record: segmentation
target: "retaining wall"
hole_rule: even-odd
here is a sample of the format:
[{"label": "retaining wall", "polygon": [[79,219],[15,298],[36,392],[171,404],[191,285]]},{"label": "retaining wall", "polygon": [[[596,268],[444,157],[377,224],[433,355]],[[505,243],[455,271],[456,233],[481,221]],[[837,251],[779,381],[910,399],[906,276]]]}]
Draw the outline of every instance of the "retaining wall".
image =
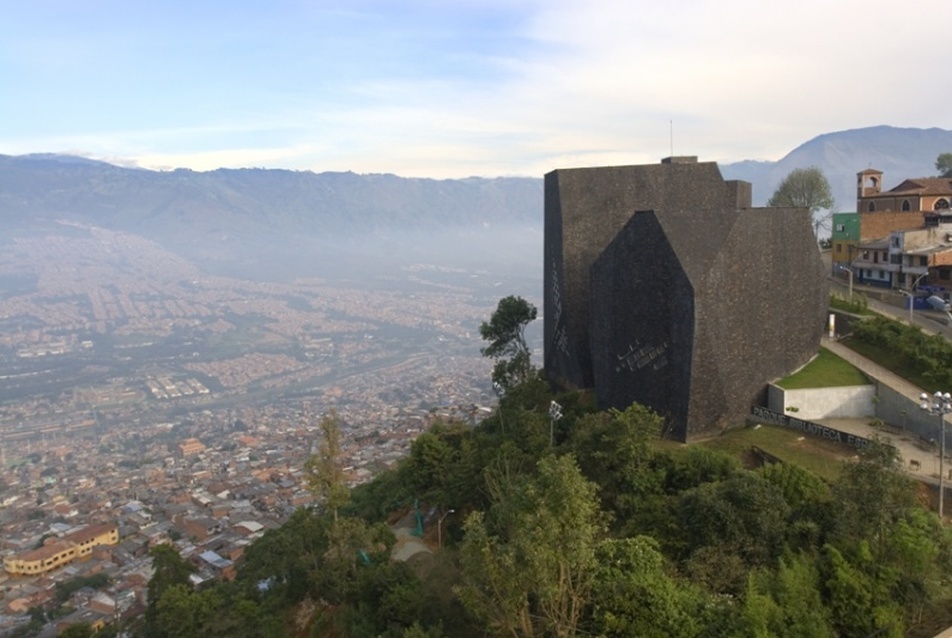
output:
[{"label": "retaining wall", "polygon": [[768,385],[768,408],[773,411],[803,419],[858,418],[876,418],[877,402],[877,386],[873,385],[787,390],[773,384]]}]

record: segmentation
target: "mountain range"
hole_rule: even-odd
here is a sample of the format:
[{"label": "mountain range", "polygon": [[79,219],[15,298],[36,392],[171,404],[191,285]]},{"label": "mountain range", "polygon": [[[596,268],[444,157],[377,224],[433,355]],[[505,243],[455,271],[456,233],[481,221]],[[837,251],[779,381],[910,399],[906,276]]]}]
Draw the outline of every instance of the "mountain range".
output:
[{"label": "mountain range", "polygon": [[883,172],[884,188],[889,189],[908,178],[936,176],[935,161],[939,154],[952,152],[952,131],[935,128],[924,129],[879,126],[822,134],[797,147],[778,161],[746,161],[719,165],[725,179],[739,179],[752,182],[754,205],[763,206],[786,176],[794,169],[815,166],[822,170],[830,183],[836,203],[835,212],[855,212],[856,198],[856,173],[872,167]]},{"label": "mountain range", "polygon": [[[317,172],[270,169],[221,169],[202,173],[184,169],[163,172],[123,167],[74,156],[35,154],[20,156],[0,156],[0,221],[7,237],[65,222],[103,227],[141,235],[206,266],[262,276],[298,274],[316,264],[344,272],[356,267],[388,264],[392,259],[469,261],[468,266],[501,266],[540,268],[544,181],[539,177],[474,178],[451,180],[404,178],[388,174],[359,175],[351,172]],[[940,153],[952,151],[952,131],[879,126],[824,134],[805,142],[778,161],[746,161],[719,165],[725,178],[752,182],[755,205],[763,205],[784,177],[795,168],[816,166],[823,170],[833,189],[838,211],[855,210],[855,173],[870,167],[884,171],[884,185],[887,189],[906,178],[935,175],[934,161]]]}]

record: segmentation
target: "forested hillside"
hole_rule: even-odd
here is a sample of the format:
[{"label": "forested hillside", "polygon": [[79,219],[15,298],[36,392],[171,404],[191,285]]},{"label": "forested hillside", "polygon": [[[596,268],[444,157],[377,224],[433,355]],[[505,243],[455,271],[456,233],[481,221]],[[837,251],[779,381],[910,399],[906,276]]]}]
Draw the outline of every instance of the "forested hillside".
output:
[{"label": "forested hillside", "polygon": [[[166,548],[158,548],[146,632],[150,636],[711,636],[906,636],[949,595],[952,537],[936,516],[917,505],[915,485],[903,474],[892,447],[877,442],[830,483],[790,463],[746,469],[735,458],[700,446],[676,447],[659,442],[662,419],[638,405],[620,413],[589,410],[584,394],[551,395],[545,383],[536,377],[508,391],[496,412],[477,426],[445,423],[420,436],[399,466],[322,511],[300,510],[283,528],[269,532],[250,547],[236,580],[195,592],[185,584],[189,566]],[[416,507],[425,515],[426,538],[433,551],[403,563],[388,560],[396,537],[388,524]],[[322,446],[313,477],[325,477],[334,449]],[[314,488],[327,496],[332,482],[315,480]],[[561,419],[549,418],[553,398],[561,405]],[[444,517],[440,549],[434,537],[438,519]]]}]

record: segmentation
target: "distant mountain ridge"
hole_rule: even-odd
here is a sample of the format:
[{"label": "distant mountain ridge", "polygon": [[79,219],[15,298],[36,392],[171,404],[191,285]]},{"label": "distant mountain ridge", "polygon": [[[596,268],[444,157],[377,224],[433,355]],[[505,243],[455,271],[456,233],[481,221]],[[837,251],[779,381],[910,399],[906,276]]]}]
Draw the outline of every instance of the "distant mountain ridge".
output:
[{"label": "distant mountain ridge", "polygon": [[761,162],[747,161],[720,165],[722,173],[726,179],[740,179],[753,183],[754,205],[763,206],[784,178],[794,169],[816,166],[823,171],[831,185],[836,202],[836,210],[844,212],[855,211],[856,199],[856,173],[871,167],[884,172],[884,189],[891,188],[907,178],[936,176],[935,161],[939,154],[952,151],[952,131],[935,128],[924,129],[877,126],[822,134],[801,145],[776,162]]},{"label": "distant mountain ridge", "polygon": [[[299,263],[319,257],[332,264],[343,264],[355,254],[367,259],[403,254],[414,259],[426,252],[450,260],[471,256],[492,263],[520,251],[523,264],[540,262],[544,198],[542,176],[443,180],[399,177],[391,174],[319,173],[273,169],[220,169],[203,173],[184,169],[164,172],[118,166],[87,158],[49,154],[0,157],[0,222],[7,235],[64,219],[79,224],[111,228],[144,236],[190,258],[257,268],[292,254],[301,255]],[[838,211],[855,210],[855,175],[869,166],[884,171],[884,188],[890,188],[906,178],[935,175],[934,161],[941,152],[952,152],[952,131],[879,126],[823,134],[801,145],[778,161],[745,161],[719,165],[725,178],[746,180],[753,184],[754,205],[764,205],[783,178],[796,167],[819,166],[832,185]]]},{"label": "distant mountain ridge", "polygon": [[221,169],[201,173],[185,169],[164,172],[124,168],[82,157],[44,155],[0,156],[0,214],[4,219],[56,216],[126,230],[164,232],[170,223],[186,223],[194,230],[228,228],[234,232],[289,230],[295,233],[328,232],[344,233],[406,229],[421,225],[428,228],[503,223],[538,223],[542,189],[540,179],[511,178],[444,180],[403,178],[388,174],[359,175],[349,172],[316,173],[278,169]]}]

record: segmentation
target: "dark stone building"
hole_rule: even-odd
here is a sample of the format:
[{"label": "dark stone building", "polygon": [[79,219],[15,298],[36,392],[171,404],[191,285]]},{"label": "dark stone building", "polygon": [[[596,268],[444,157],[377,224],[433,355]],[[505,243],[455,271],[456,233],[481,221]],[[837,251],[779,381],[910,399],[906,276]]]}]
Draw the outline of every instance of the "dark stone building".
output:
[{"label": "dark stone building", "polygon": [[816,353],[823,328],[826,305],[824,273],[807,210],[799,209],[751,209],[751,188],[747,182],[724,181],[715,163],[697,163],[694,158],[671,158],[658,165],[556,170],[545,177],[545,367],[551,381],[562,388],[594,388],[601,407],[625,408],[633,402],[645,404],[668,418],[671,437],[680,440],[714,433],[743,421],[753,403],[762,403],[767,381],[794,371]]}]

